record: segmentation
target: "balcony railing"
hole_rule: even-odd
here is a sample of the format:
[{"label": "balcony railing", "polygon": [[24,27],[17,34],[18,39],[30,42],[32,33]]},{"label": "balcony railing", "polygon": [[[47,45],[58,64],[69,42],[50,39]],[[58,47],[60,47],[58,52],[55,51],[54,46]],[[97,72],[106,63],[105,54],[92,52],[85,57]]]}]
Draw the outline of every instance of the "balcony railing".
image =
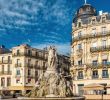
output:
[{"label": "balcony railing", "polygon": [[109,74],[105,75],[102,75],[102,78],[109,78]]},{"label": "balcony railing", "polygon": [[92,75],[92,79],[96,79],[99,78],[99,75]]},{"label": "balcony railing", "polygon": [[15,67],[22,67],[21,63],[17,63],[19,64],[15,64]]},{"label": "balcony railing", "polygon": [[107,45],[105,46],[93,47],[90,48],[90,52],[94,53],[95,52],[105,51],[109,51],[110,49],[110,45]]},{"label": "balcony railing", "polygon": [[95,64],[91,63],[92,64],[87,64],[86,63],[87,67],[96,68],[106,68],[104,67],[109,68],[110,66],[110,62],[105,62],[107,63],[99,63]]},{"label": "balcony railing", "polygon": [[27,78],[35,78],[34,75],[27,75]]},{"label": "balcony railing", "polygon": [[0,61],[0,64],[11,64],[12,62],[12,60],[2,60],[4,61]]},{"label": "balcony railing", "polygon": [[12,71],[2,71],[1,70],[0,75],[11,75],[12,73]]},{"label": "balcony railing", "polygon": [[90,33],[92,34],[85,34],[81,36],[78,36],[74,37],[73,42],[79,41],[80,40],[92,38],[97,37],[107,36],[110,35],[110,31],[107,31],[103,32],[98,32],[95,34]]},{"label": "balcony railing", "polygon": [[19,77],[20,79],[21,75],[22,74],[17,75],[16,73],[15,78],[18,78]]},{"label": "balcony railing", "polygon": [[78,76],[77,79],[83,79],[83,76]]},{"label": "balcony railing", "polygon": [[29,68],[34,68],[34,65],[32,64],[28,64],[28,62],[25,66]]},{"label": "balcony railing", "polygon": [[46,59],[45,54],[39,55],[32,54],[24,53],[18,53],[20,54],[15,53],[11,55],[14,57],[19,56],[23,56],[35,58],[46,60],[47,60],[47,57]]}]

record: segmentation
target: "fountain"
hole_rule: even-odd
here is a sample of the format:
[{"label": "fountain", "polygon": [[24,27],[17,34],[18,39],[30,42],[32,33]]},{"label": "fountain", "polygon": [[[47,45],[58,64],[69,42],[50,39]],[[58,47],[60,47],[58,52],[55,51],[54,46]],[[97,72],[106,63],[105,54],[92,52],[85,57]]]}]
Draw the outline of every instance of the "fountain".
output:
[{"label": "fountain", "polygon": [[31,98],[31,100],[33,99],[36,100],[54,100],[52,99],[58,100],[62,100],[60,99],[64,100],[68,99],[69,100],[84,100],[84,98],[81,98],[77,97],[77,99],[73,96],[72,89],[70,82],[66,80],[64,76],[62,74],[58,73],[57,68],[57,55],[55,47],[50,46],[49,48],[48,61],[48,66],[46,72],[40,76],[38,81],[37,81],[36,85],[33,89],[32,91],[27,94],[26,94],[24,99],[28,99]]}]

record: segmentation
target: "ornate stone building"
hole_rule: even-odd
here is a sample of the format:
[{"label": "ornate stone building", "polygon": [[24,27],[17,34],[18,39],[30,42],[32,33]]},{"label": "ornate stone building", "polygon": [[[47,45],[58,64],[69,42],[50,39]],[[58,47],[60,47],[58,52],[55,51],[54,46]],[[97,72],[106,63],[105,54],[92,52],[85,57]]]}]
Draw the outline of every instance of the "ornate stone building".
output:
[{"label": "ornate stone building", "polygon": [[[21,93],[22,91],[22,94],[31,90],[35,84],[42,73],[44,73],[47,67],[47,61],[48,53],[46,49],[41,50],[39,49],[33,48],[30,46],[26,44],[22,44],[24,45],[21,45],[14,47],[10,50],[7,49],[3,46],[1,46],[0,51],[0,90],[5,92],[6,93],[13,91],[17,93]],[[68,76],[69,72],[70,62],[69,57],[63,55],[59,55],[58,53],[58,69],[59,73],[64,74],[64,76]]]},{"label": "ornate stone building", "polygon": [[[83,94],[82,87],[86,85],[95,83],[105,85],[105,86],[109,84],[110,84],[110,74],[109,76],[110,70],[110,14],[108,13],[104,13],[101,11],[99,11],[99,15],[96,10],[92,5],[88,4],[85,4],[82,6],[77,10],[73,20],[72,27],[72,39],[71,52],[71,73],[73,77],[73,88],[75,94]],[[110,91],[106,91],[105,89],[106,93],[110,93]]]}]

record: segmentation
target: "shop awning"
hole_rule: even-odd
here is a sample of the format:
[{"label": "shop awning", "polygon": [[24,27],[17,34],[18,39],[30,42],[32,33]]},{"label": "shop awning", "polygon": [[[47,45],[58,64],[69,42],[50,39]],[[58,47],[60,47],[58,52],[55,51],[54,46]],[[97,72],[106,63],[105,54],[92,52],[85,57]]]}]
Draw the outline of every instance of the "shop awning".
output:
[{"label": "shop awning", "polygon": [[89,84],[84,86],[82,89],[83,90],[87,90],[85,91],[89,90],[87,91],[92,90],[103,90],[104,88],[104,86],[99,84],[93,83],[94,84]]}]

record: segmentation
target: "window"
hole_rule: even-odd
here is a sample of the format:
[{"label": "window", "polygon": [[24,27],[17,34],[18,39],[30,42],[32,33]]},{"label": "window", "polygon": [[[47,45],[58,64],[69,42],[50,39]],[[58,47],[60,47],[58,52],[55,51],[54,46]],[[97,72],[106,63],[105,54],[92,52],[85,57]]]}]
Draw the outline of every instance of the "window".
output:
[{"label": "window", "polygon": [[36,56],[38,56],[38,52],[36,52]]},{"label": "window", "polygon": [[31,78],[28,78],[28,83],[31,83]]},{"label": "window", "polygon": [[36,60],[35,65],[38,66],[38,61],[37,62]]},{"label": "window", "polygon": [[10,86],[11,84],[11,78],[7,78],[7,86]]},{"label": "window", "polygon": [[16,80],[16,83],[20,83],[20,79],[18,77]]},{"label": "window", "polygon": [[96,29],[92,29],[92,34],[95,35],[96,35]]},{"label": "window", "polygon": [[31,74],[31,70],[28,69],[28,76],[32,75]]},{"label": "window", "polygon": [[94,72],[93,70],[92,77],[94,78],[98,78],[98,71],[96,69]]},{"label": "window", "polygon": [[79,22],[78,25],[78,27],[81,27],[81,22]]},{"label": "window", "polygon": [[11,59],[10,58],[12,57],[8,56],[8,61],[9,63]]},{"label": "window", "polygon": [[28,59],[28,64],[30,67],[31,63],[31,59]]},{"label": "window", "polygon": [[78,49],[82,49],[82,45],[80,44],[78,44]]},{"label": "window", "polygon": [[103,65],[107,65],[107,59],[103,59],[102,62]]},{"label": "window", "polygon": [[83,79],[83,72],[81,71],[79,72],[78,73],[78,79]]},{"label": "window", "polygon": [[105,17],[102,17],[102,23],[105,23],[106,19]]},{"label": "window", "polygon": [[20,62],[20,59],[17,59],[17,66]]},{"label": "window", "polygon": [[21,54],[20,53],[20,50],[17,50],[17,55]]},{"label": "window", "polygon": [[2,73],[4,73],[4,65],[2,65]]},{"label": "window", "polygon": [[16,73],[16,75],[20,75],[20,70],[17,70]]},{"label": "window", "polygon": [[83,95],[84,93],[83,89],[84,85],[85,84],[78,84],[78,93],[79,95]]},{"label": "window", "polygon": [[44,68],[46,64],[44,61],[43,64]]},{"label": "window", "polygon": [[10,72],[10,65],[8,65],[8,67],[7,71]]},{"label": "window", "polygon": [[4,57],[2,57],[2,64],[4,61]]},{"label": "window", "polygon": [[106,34],[106,27],[102,27],[102,34]]},{"label": "window", "polygon": [[97,64],[97,60],[93,60],[92,63],[92,65],[96,66]]},{"label": "window", "polygon": [[1,86],[4,87],[5,85],[5,78],[1,78]]},{"label": "window", "polygon": [[105,47],[106,47],[106,40],[102,40],[102,46]]},{"label": "window", "polygon": [[102,70],[102,77],[104,78],[108,78],[108,70]]},{"label": "window", "polygon": [[38,81],[39,77],[38,76],[38,71],[36,69],[35,74],[36,78],[35,76],[35,82]]},{"label": "window", "polygon": [[31,54],[31,50],[28,50],[28,54],[30,57]]},{"label": "window", "polygon": [[78,65],[82,65],[82,59],[78,61]]}]

